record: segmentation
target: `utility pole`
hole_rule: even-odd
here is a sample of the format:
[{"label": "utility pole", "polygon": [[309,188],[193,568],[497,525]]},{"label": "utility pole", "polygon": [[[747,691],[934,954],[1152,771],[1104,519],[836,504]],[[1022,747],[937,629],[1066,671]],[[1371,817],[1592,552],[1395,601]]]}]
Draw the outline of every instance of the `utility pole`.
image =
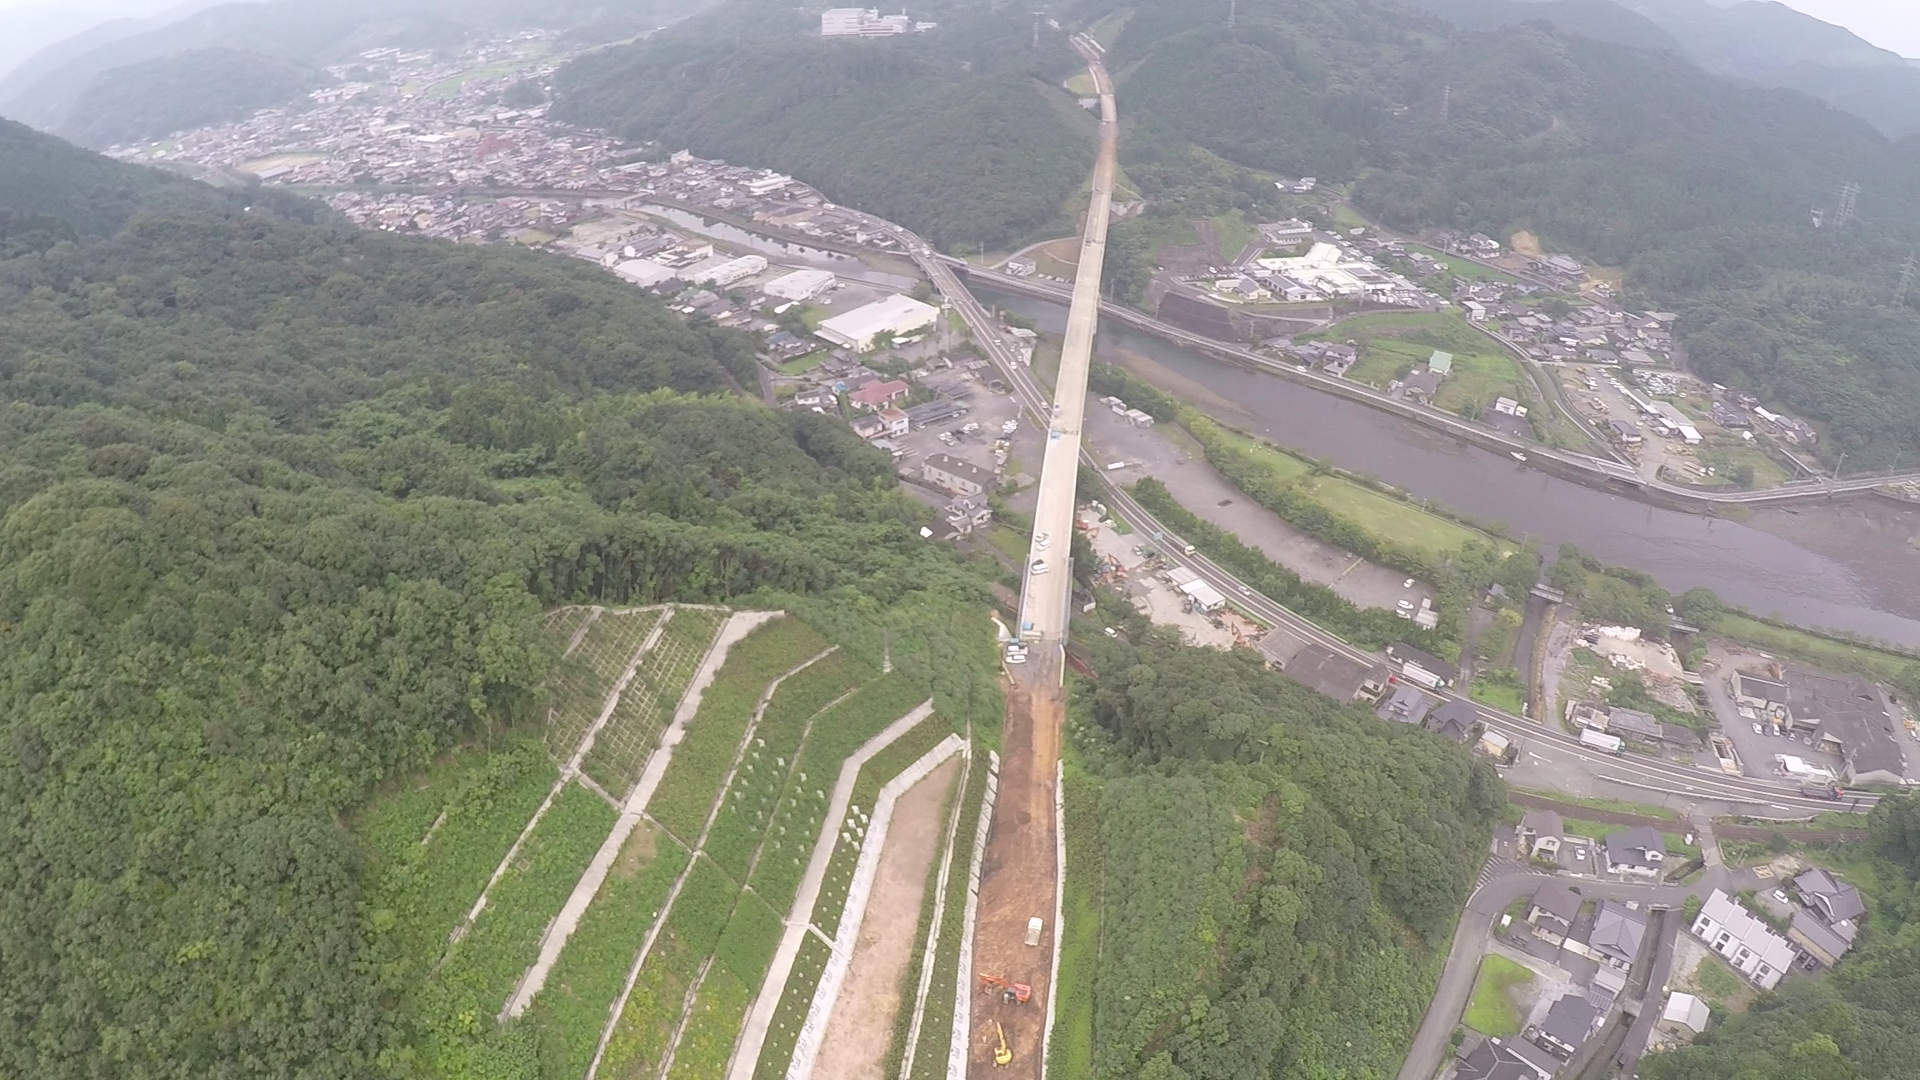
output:
[{"label": "utility pole", "polygon": [[1914,277],[1917,269],[1920,269],[1920,261],[1915,252],[1911,251],[1909,255],[1903,264],[1900,278],[1893,301],[1893,305],[1896,309],[1904,306]]}]

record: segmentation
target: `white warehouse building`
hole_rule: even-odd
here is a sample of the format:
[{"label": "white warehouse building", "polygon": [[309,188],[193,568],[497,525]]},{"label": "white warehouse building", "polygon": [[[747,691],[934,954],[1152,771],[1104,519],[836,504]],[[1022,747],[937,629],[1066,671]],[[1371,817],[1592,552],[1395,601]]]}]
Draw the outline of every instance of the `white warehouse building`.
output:
[{"label": "white warehouse building", "polygon": [[677,275],[672,269],[647,259],[631,259],[618,263],[613,269],[616,274],[642,288],[650,288],[675,279]]},{"label": "white warehouse building", "polygon": [[685,280],[700,284],[708,284],[725,287],[766,270],[769,264],[764,257],[757,255],[747,255],[733,258],[716,256],[683,269],[680,273]]},{"label": "white warehouse building", "polygon": [[786,274],[767,283],[762,289],[768,296],[791,301],[803,301],[811,299],[833,288],[838,283],[835,275],[829,271],[813,269],[802,269]]},{"label": "white warehouse building", "polygon": [[837,346],[863,353],[872,349],[876,338],[889,333],[898,338],[933,325],[939,317],[938,309],[906,295],[897,294],[823,321],[816,330],[816,335]]}]

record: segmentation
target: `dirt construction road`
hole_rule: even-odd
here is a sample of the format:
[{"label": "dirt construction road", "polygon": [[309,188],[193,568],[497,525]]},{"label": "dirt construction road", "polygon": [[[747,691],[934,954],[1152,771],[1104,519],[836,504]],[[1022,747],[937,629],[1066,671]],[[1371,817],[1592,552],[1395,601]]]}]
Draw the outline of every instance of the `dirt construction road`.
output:
[{"label": "dirt construction road", "polygon": [[897,800],[844,987],[829,1020],[812,1075],[835,1080],[882,1080],[891,1034],[903,1006],[911,1006],[902,981],[917,944],[914,940],[931,867],[941,844],[947,800],[962,761],[956,756],[937,768]]},{"label": "dirt construction road", "polygon": [[[1054,790],[1064,707],[1057,679],[1044,677],[1008,687],[998,794],[982,867],[972,958],[971,1031],[967,1075],[974,1080],[1037,1080],[1041,1072],[1041,1047],[1052,960],[1056,852]],[[1026,1005],[1003,1003],[999,994],[979,991],[978,976],[985,972],[1032,986],[1033,999]],[[1002,1025],[1014,1058],[1009,1066],[995,1067],[996,1021]],[[1045,922],[1039,946],[1024,945],[1028,920],[1037,915]]]}]

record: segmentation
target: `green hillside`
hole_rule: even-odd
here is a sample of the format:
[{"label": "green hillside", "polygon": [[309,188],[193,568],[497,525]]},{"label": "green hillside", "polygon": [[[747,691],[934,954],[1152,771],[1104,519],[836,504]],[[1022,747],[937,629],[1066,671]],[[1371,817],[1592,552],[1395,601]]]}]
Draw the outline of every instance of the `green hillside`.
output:
[{"label": "green hillside", "polygon": [[[564,602],[700,601],[778,591],[792,605],[822,603],[832,626],[965,603],[981,636],[960,646],[990,664],[983,575],[918,538],[925,511],[894,490],[889,461],[825,417],[776,414],[730,391],[755,368],[744,337],[690,326],[596,267],[516,250],[462,247],[291,221],[7,126],[0,220],[32,222],[0,267],[0,655],[0,1029],[0,1075],[48,1078],[403,1075],[391,967],[373,949],[356,844],[344,824],[358,805],[462,743],[522,754],[518,729],[539,717],[556,648],[539,630],[538,611]],[[574,861],[606,807],[571,796],[554,816],[553,858]],[[75,205],[63,188],[119,191],[127,225],[52,217]],[[998,709],[978,700],[953,714],[988,722]],[[963,670],[943,659],[930,684]]]},{"label": "green hillside", "polygon": [[81,145],[97,147],[148,140],[177,131],[244,118],[255,110],[290,100],[328,81],[324,71],[292,61],[219,46],[186,51],[106,71],[90,83],[59,133]]},{"label": "green hillside", "polygon": [[[1192,1080],[1393,1075],[1424,1011],[1455,920],[1504,799],[1492,770],[1455,743],[1342,707],[1264,669],[1255,654],[1182,648],[1168,630],[1128,629],[1137,645],[1092,636],[1091,664],[1101,677],[1075,699],[1079,767],[1068,782],[1068,933],[1092,959],[1076,965],[1063,955],[1053,1067],[1074,1075]],[[1091,1068],[1072,1069],[1069,1053],[1091,1060]]]},{"label": "green hillside", "polygon": [[[1920,338],[1920,292],[1898,310],[1890,306],[1902,259],[1920,242],[1920,143],[1892,143],[1863,122],[1794,92],[1750,90],[1714,78],[1670,54],[1562,35],[1538,23],[1467,34],[1436,18],[1372,0],[1245,0],[1230,31],[1224,2],[1091,3],[1080,9],[1086,19],[1120,7],[1134,11],[1110,49],[1124,116],[1123,164],[1150,199],[1171,194],[1193,204],[1194,169],[1163,169],[1198,152],[1241,167],[1350,183],[1356,204],[1395,229],[1465,228],[1502,236],[1524,227],[1546,246],[1626,269],[1631,301],[1680,311],[1680,335],[1701,375],[1748,389],[1824,424],[1830,436],[1827,452],[1864,467],[1920,463]],[[1859,221],[1847,230],[1814,230],[1808,209],[1831,206],[1843,181],[1860,183]],[[1139,275],[1122,254],[1114,273]],[[1220,108],[1223,84],[1232,88],[1233,108]]]},{"label": "green hillside", "polygon": [[934,33],[890,40],[824,41],[817,38],[818,18],[763,0],[736,0],[640,43],[590,54],[564,68],[556,78],[557,116],[640,140],[791,172],[837,200],[904,224],[952,250],[1001,247],[1061,218],[1062,204],[1084,181],[1092,160],[1092,123],[1053,82],[1078,66],[1061,33],[1047,31],[1033,51],[1031,16],[961,2],[928,12],[941,23]]}]

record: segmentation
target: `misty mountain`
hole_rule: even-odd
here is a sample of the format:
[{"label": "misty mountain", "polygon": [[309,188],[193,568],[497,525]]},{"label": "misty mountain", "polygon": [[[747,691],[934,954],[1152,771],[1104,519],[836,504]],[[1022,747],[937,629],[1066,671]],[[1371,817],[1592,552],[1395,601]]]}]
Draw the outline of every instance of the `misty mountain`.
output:
[{"label": "misty mountain", "polygon": [[[324,4],[301,0],[273,0],[267,3],[228,3],[160,26],[110,24],[45,49],[0,83],[0,114],[98,147],[114,140],[156,137],[178,128],[166,125],[181,117],[194,124],[222,122],[298,96],[321,82],[313,70],[374,47],[433,48],[454,46],[477,34],[534,27],[564,30],[587,28],[610,39],[639,32],[699,6],[702,0],[336,0]],[[229,79],[214,78],[216,71],[196,72],[188,56],[199,50],[222,50],[211,55]],[[137,123],[114,111],[128,101],[143,101]]]},{"label": "misty mountain", "polygon": [[1759,86],[1797,90],[1862,118],[1895,139],[1920,131],[1920,66],[1838,27],[1775,2],[1752,0],[1724,6],[1703,0],[1408,0],[1467,30],[1487,30],[1537,20],[1548,21],[1562,31],[1622,45],[1666,49],[1689,59],[1710,73]]}]

